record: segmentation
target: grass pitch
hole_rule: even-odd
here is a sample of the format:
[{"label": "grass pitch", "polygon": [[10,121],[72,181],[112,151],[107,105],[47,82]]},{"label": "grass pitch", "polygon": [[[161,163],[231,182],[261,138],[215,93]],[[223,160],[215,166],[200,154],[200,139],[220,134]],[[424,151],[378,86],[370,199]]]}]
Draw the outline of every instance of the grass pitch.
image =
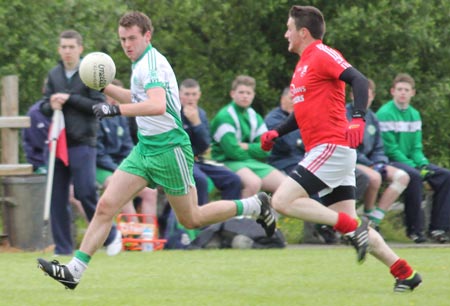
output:
[{"label": "grass pitch", "polygon": [[[310,305],[357,306],[380,305],[450,305],[450,293],[448,286],[450,279],[450,248],[395,248],[399,255],[409,261],[423,276],[424,283],[413,292],[405,294],[393,293],[393,279],[388,269],[370,256],[363,265],[356,264],[356,254],[352,248],[344,246],[318,246],[268,250],[219,250],[136,252],[124,252],[115,257],[109,257],[101,250],[95,255],[81,282],[73,292],[37,270],[36,257],[51,259],[52,253],[0,253],[0,305],[63,305],[182,305]],[[71,258],[59,257],[60,262],[65,263]]]}]

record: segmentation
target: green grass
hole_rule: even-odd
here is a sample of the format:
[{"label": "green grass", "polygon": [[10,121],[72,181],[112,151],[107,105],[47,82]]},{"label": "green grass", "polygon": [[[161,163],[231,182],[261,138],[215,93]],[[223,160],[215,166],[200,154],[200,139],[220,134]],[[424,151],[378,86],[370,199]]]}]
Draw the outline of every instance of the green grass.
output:
[{"label": "green grass", "polygon": [[[363,265],[356,264],[354,249],[345,246],[329,247],[320,246],[268,250],[210,250],[188,251],[161,251],[149,253],[125,252],[110,258],[102,251],[96,254],[77,289],[73,291],[67,290],[36,268],[36,257],[52,258],[50,253],[1,253],[0,305],[64,305],[182,305],[312,305],[316,306],[331,305],[335,306],[368,305],[448,305],[450,297],[448,286],[450,278],[450,248],[396,248],[400,256],[408,259],[415,268],[420,271],[424,279],[424,284],[411,294],[394,294],[392,290],[394,281],[387,268],[370,256]],[[61,256],[60,261],[67,262],[69,258]]]},{"label": "green grass", "polygon": [[[409,243],[413,244],[413,242],[406,236],[406,232],[403,220],[404,220],[404,215],[403,211],[389,211],[386,215],[382,222],[380,226],[382,235],[387,242],[394,242]],[[295,218],[280,216],[277,225],[284,235],[288,243],[293,244],[301,243],[304,241],[303,230],[303,221]]]}]

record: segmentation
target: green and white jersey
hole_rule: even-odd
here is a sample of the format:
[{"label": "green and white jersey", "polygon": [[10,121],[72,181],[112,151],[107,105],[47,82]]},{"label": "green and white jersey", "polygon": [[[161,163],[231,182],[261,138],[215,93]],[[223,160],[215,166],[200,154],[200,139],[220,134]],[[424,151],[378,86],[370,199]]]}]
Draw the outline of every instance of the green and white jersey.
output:
[{"label": "green and white jersey", "polygon": [[[263,133],[267,131],[267,128],[262,117],[252,107],[244,108],[239,106],[233,101],[221,109],[213,119],[211,123],[212,145],[212,149],[211,153],[213,158],[218,161],[225,161],[229,160],[240,161],[250,159],[256,159],[264,162],[270,153],[261,149],[260,142],[260,138]],[[248,144],[248,150],[241,149],[240,142],[244,142]]]},{"label": "green and white jersey", "polygon": [[146,50],[137,61],[133,62],[132,66],[131,87],[131,99],[133,103],[139,103],[147,99],[146,91],[151,88],[158,87],[162,87],[166,93],[166,110],[165,114],[156,116],[137,116],[136,120],[138,128],[139,150],[143,155],[154,155],[171,149],[176,146],[190,145],[189,138],[183,128],[180,114],[181,106],[179,99],[178,86],[175,74],[171,66],[165,57],[149,44]]},{"label": "green and white jersey", "polygon": [[406,164],[412,167],[420,167],[429,163],[423,152],[422,137],[422,122],[420,114],[415,108],[410,105],[404,110],[400,110],[392,99],[380,107],[376,114],[380,123],[381,135],[383,140],[385,153],[390,160]]}]

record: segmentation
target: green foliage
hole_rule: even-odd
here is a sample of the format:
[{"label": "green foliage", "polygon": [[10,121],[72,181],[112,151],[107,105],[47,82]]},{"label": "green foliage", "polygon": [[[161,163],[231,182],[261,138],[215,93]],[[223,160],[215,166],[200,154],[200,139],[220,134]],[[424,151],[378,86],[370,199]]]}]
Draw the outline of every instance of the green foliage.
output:
[{"label": "green foliage", "polygon": [[[237,74],[249,74],[257,79],[257,94],[254,104],[255,109],[264,115],[278,103],[281,90],[290,82],[291,74],[298,59],[297,55],[289,54],[284,36],[289,7],[299,2],[286,0],[232,0],[228,1],[166,0],[91,1],[85,0],[44,0],[36,2],[21,0],[0,0],[0,10],[2,41],[0,52],[0,75],[17,74],[20,80],[20,113],[25,113],[28,107],[40,97],[42,80],[58,59],[57,48],[57,37],[61,30],[74,28],[84,35],[85,53],[98,50],[109,53],[116,62],[118,76],[127,86],[130,73],[130,62],[123,53],[117,37],[117,21],[124,12],[135,9],[141,10],[150,16],[154,24],[155,30],[152,42],[171,62],[179,80],[189,77],[197,78],[201,83],[203,95],[202,104],[212,118],[218,109],[230,100],[229,93],[231,82]],[[450,29],[450,2],[435,0],[381,0],[377,1],[355,0],[330,1],[326,0],[312,0],[307,5],[315,5],[323,11],[327,22],[327,31],[324,42],[340,50],[353,65],[377,83],[377,96],[373,108],[376,109],[390,98],[389,88],[393,79],[398,72],[409,72],[416,80],[417,94],[412,104],[422,112],[425,153],[435,163],[450,167],[450,113],[449,109],[450,81],[447,71],[450,64],[450,49],[446,42]]]},{"label": "green foliage", "polygon": [[113,53],[115,49],[119,51],[120,47],[117,43],[117,35],[114,30],[117,26],[117,20],[125,9],[121,1],[112,1],[94,2],[86,0],[68,1],[55,1],[45,0],[34,2],[16,0],[0,5],[0,17],[3,21],[0,25],[3,46],[0,50],[0,76],[15,74],[19,76],[20,106],[20,113],[24,114],[30,105],[40,98],[43,81],[48,72],[60,58],[57,52],[58,34],[65,29],[74,29],[80,32],[84,39],[85,53],[97,50]]},{"label": "green foliage", "polygon": [[374,110],[390,99],[390,89],[392,81],[397,73],[406,72],[415,77],[417,93],[411,104],[421,112],[423,123],[424,149],[426,154],[432,161],[446,167],[450,167],[450,135],[447,131],[450,127],[450,107],[449,103],[450,93],[448,70],[450,63],[450,51],[444,39],[449,33],[449,23],[450,3],[441,1],[393,1],[384,0],[375,2],[359,1],[339,1],[337,8],[339,14],[328,22],[327,27],[329,31],[325,38],[325,42],[341,50],[349,61],[377,84],[377,96],[373,106]]},{"label": "green foliage", "polygon": [[[205,2],[177,0],[171,1],[152,1],[151,11],[147,12],[151,17],[155,25],[154,44],[171,62],[179,80],[191,77],[198,79],[202,87],[203,96],[202,105],[209,113],[211,117],[218,108],[229,102],[229,93],[232,80],[239,74],[248,74],[256,78],[257,84],[257,96],[254,102],[254,107],[264,113],[270,109],[265,105],[272,106],[276,104],[279,88],[271,88],[270,83],[271,79],[270,74],[273,68],[280,69],[285,62],[283,54],[272,54],[269,37],[262,35],[261,27],[265,26],[271,9],[250,0],[243,1],[237,0],[224,2],[219,0],[213,0]],[[170,9],[176,6],[176,10]]]}]

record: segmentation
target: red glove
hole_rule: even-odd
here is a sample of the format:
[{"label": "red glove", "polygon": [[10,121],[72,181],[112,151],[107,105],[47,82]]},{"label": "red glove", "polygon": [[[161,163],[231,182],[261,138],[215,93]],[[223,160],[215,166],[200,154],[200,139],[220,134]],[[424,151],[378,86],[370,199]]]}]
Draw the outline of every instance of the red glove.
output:
[{"label": "red glove", "polygon": [[356,148],[362,143],[364,134],[365,126],[365,122],[363,118],[353,118],[347,127],[346,138],[350,147],[352,148]]},{"label": "red glove", "polygon": [[271,130],[266,132],[261,136],[261,148],[265,151],[270,151],[272,148],[274,144],[274,140],[278,137],[279,137],[279,133],[275,130]]}]

